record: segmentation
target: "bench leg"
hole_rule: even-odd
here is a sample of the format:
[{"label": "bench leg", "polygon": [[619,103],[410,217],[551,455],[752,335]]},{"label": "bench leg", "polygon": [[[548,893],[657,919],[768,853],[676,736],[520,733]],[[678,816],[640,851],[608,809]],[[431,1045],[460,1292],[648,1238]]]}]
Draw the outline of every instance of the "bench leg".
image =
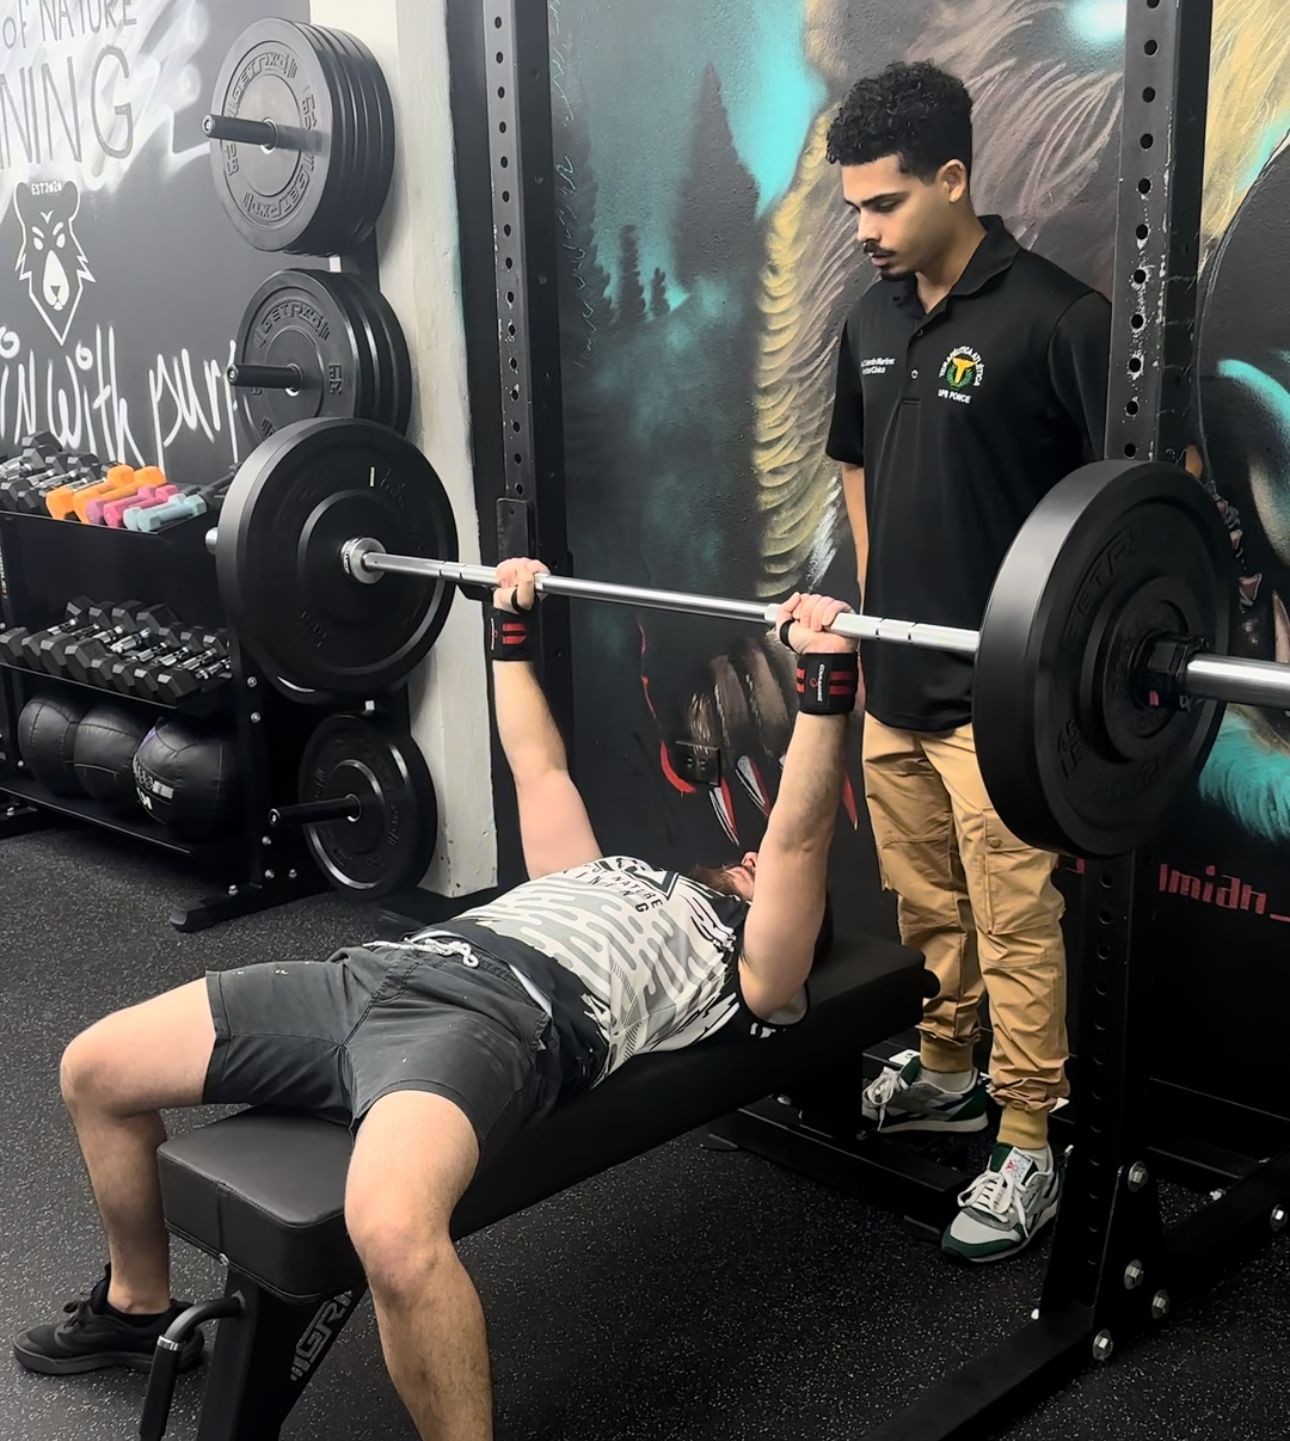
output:
[{"label": "bench leg", "polygon": [[230,1269],[225,1295],[242,1297],[242,1317],[222,1321],[211,1360],[197,1441],[278,1441],[285,1420],[365,1294],[365,1290],[346,1291],[321,1303],[288,1304]]}]

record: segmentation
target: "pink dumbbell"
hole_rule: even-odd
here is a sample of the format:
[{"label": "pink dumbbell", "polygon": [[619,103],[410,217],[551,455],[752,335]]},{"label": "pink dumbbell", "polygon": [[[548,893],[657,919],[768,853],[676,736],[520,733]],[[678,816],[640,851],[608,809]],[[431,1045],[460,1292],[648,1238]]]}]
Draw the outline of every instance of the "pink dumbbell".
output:
[{"label": "pink dumbbell", "polygon": [[134,496],[107,504],[104,510],[104,520],[110,528],[123,528],[126,511],[163,502],[178,492],[178,487],[173,485],[163,486],[145,486]]}]

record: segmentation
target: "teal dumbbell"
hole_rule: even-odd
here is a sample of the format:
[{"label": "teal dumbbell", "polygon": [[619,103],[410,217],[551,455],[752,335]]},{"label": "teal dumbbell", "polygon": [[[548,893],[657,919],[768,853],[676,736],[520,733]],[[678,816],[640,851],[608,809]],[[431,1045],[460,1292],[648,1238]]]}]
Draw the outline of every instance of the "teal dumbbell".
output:
[{"label": "teal dumbbell", "polygon": [[206,499],[199,494],[183,494],[173,498],[159,506],[127,512],[125,519],[128,527],[141,533],[152,534],[178,522],[206,514],[208,507]]}]

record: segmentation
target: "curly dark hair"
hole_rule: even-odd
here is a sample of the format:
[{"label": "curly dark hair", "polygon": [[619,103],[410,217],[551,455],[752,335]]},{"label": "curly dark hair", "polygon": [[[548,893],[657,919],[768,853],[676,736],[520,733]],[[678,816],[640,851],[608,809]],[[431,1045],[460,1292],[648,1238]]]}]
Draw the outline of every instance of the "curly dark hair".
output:
[{"label": "curly dark hair", "polygon": [[894,63],[875,75],[861,79],[849,91],[829,129],[826,154],[829,162],[850,165],[864,164],[888,155],[898,155],[902,171],[928,182],[947,161],[959,159],[971,173],[973,140],[971,95],[962,81],[926,61],[915,63]]}]

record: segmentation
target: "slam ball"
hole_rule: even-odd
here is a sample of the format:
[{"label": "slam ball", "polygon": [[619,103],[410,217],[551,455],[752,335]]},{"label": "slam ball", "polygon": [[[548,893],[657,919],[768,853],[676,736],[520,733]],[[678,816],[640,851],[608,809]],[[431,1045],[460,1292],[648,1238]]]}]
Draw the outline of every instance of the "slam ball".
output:
[{"label": "slam ball", "polygon": [[18,748],[28,773],[41,785],[54,795],[64,797],[82,795],[83,789],[74,767],[74,749],[76,732],[88,709],[87,703],[61,696],[46,695],[33,698],[22,710],[18,726]]},{"label": "slam ball", "polygon": [[168,718],[157,723],[142,742],[134,761],[134,784],[144,809],[157,821],[183,839],[198,842],[218,838],[234,830],[240,823],[243,805],[243,777],[234,739],[216,730],[207,730],[188,720]]},{"label": "slam ball", "polygon": [[124,815],[139,809],[132,771],[134,757],[147,732],[147,724],[125,708],[109,704],[98,704],[88,711],[76,729],[74,745],[74,767],[77,778],[86,793],[115,813]]}]

